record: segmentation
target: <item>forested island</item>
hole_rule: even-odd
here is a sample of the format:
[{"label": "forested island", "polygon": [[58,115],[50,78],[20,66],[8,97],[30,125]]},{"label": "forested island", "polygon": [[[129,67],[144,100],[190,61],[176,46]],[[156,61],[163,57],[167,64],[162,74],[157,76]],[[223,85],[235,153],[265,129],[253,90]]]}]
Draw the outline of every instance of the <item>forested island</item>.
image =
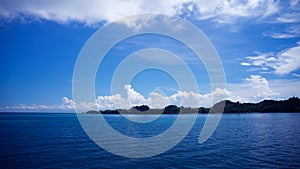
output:
[{"label": "forested island", "polygon": [[150,109],[148,105],[135,106],[128,110],[123,109],[111,110],[102,110],[98,111],[92,110],[85,113],[87,114],[121,114],[119,113],[126,114],[178,114],[179,112],[183,114],[196,113],[205,114],[212,110],[211,113],[222,113],[218,111],[219,107],[223,107],[225,102],[225,105],[223,113],[252,113],[257,112],[262,113],[266,113],[273,112],[271,113],[294,112],[300,112],[300,99],[297,97],[293,97],[286,100],[265,100],[258,103],[244,103],[234,102],[227,100],[219,102],[214,105],[210,108],[201,107],[199,108],[193,108],[179,107],[175,105],[171,105],[167,106],[163,109]]}]

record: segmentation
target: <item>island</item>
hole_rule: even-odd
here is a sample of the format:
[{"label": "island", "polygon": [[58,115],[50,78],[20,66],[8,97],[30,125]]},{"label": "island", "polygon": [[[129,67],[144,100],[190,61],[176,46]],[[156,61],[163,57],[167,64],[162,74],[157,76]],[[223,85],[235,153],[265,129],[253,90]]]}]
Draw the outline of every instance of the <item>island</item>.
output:
[{"label": "island", "polygon": [[[210,108],[200,107],[199,108],[179,107],[175,105],[171,105],[167,106],[163,109],[150,109],[148,105],[135,106],[130,109],[102,110],[99,111],[93,110],[85,112],[87,114],[121,114],[119,113],[126,114],[179,114],[179,112],[182,114],[198,113],[201,114],[214,113],[282,113],[286,112],[293,113],[300,113],[300,99],[297,97],[292,97],[286,100],[264,100],[258,103],[247,103],[233,102],[229,100],[224,100],[219,102],[215,104]],[[224,111],[222,112],[219,109],[223,109],[224,103],[225,104]]]}]

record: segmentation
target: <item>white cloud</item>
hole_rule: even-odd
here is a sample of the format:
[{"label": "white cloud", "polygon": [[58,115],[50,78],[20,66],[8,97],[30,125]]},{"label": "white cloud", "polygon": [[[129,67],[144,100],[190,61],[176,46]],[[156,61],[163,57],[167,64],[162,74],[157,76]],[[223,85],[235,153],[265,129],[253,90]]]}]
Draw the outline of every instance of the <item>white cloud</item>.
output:
[{"label": "white cloud", "polygon": [[271,33],[263,33],[264,36],[268,36],[273,38],[276,39],[283,39],[290,38],[294,38],[300,36],[297,34],[283,33],[277,33],[273,32]]},{"label": "white cloud", "polygon": [[263,33],[264,36],[271,37],[276,39],[280,39],[293,38],[300,37],[300,25],[298,24],[291,24],[293,25],[289,25],[286,29],[285,27],[285,30],[280,32],[281,33],[275,32],[267,32]]},{"label": "white cloud", "polygon": [[246,62],[242,62],[241,65],[244,66],[251,66],[251,64]]},{"label": "white cloud", "polygon": [[255,0],[241,1],[237,0],[231,1],[221,1],[223,0],[217,1],[210,1],[208,0],[204,2],[199,0],[198,4],[200,16],[200,19],[215,18],[218,22],[225,23],[229,23],[239,18],[256,17],[260,17],[262,18],[273,14],[277,12],[279,9],[276,2],[272,0]]},{"label": "white cloud", "polygon": [[277,93],[281,93],[278,96],[279,99],[286,99],[290,97],[295,96],[299,97],[300,95],[300,90],[299,85],[300,87],[300,83],[299,79],[297,80],[293,79],[280,79],[276,80],[273,80],[269,82],[269,85],[272,90],[273,91]]},{"label": "white cloud", "polygon": [[[300,68],[300,44],[298,43],[296,47],[289,48],[285,50],[283,50],[275,54],[273,53],[260,53],[259,52],[257,56],[250,56],[246,57],[252,66],[257,66],[261,67],[261,70],[268,70],[268,68],[270,68],[274,69],[274,73],[280,75],[285,75],[290,73]],[[246,66],[250,66],[248,65],[242,64],[242,65]]]},{"label": "white cloud", "polygon": [[148,101],[149,102],[149,106],[153,108],[161,108],[167,106],[169,103],[169,97],[163,95],[163,94],[157,92],[153,92],[151,93],[150,93]]},{"label": "white cloud", "polygon": [[298,47],[291,48],[287,50],[280,53],[279,53],[278,57],[278,61],[279,63],[275,68],[275,73],[280,75],[287,74],[291,72],[300,68],[300,46],[296,46]]},{"label": "white cloud", "polygon": [[265,99],[266,98],[270,96],[278,95],[280,93],[275,93],[269,88],[269,84],[267,80],[259,75],[251,75],[250,78],[246,78],[247,82],[248,81],[251,88],[254,89],[254,96],[257,97],[261,97]]},{"label": "white cloud", "polygon": [[12,106],[7,106],[3,108],[0,108],[0,110],[5,111],[58,111],[56,110],[63,111],[67,111],[74,110],[75,106],[75,102],[72,100],[66,97],[64,97],[60,100],[62,100],[62,103],[58,105],[24,105],[24,104]]},{"label": "white cloud", "polygon": [[283,15],[281,15],[281,16],[277,18],[277,21],[284,23],[295,23],[300,21],[300,13],[298,12],[294,12],[296,13],[287,13]]},{"label": "white cloud", "polygon": [[285,1],[285,4],[280,5],[283,6],[285,8],[285,12],[284,13],[280,13],[276,20],[281,23],[295,23],[300,21],[300,12],[299,14],[300,5],[299,0],[288,0],[290,1]]},{"label": "white cloud", "polygon": [[295,73],[291,74],[296,77],[300,77],[300,74]]},{"label": "white cloud", "polygon": [[299,36],[300,36],[300,25],[298,24],[291,26],[288,28],[287,27],[287,32],[290,34],[292,34],[296,36],[296,35]]},{"label": "white cloud", "polygon": [[290,5],[293,9],[294,8],[298,5],[300,1],[298,0],[292,0],[290,1]]},{"label": "white cloud", "polygon": [[[277,27],[273,31],[269,31],[265,33],[263,33],[264,36],[268,36],[277,39],[295,38],[300,36],[300,29],[299,25],[300,21],[300,5],[299,0],[286,0],[284,1],[277,1],[280,8],[280,9],[273,17],[269,18],[268,22],[277,24],[280,23],[284,23],[279,27],[275,26]],[[280,30],[282,29],[282,26],[284,30]]]},{"label": "white cloud", "polygon": [[61,108],[64,109],[73,109],[75,105],[75,102],[73,100],[66,98],[68,97],[63,97],[62,99],[62,103]]},{"label": "white cloud", "polygon": [[250,77],[246,78],[244,82],[243,83],[235,84],[227,84],[228,89],[231,93],[229,99],[229,100],[243,102],[258,102],[265,99],[273,99],[277,98],[281,94],[278,92],[274,92],[270,87],[269,83],[266,78],[263,77],[259,75],[250,75]]},{"label": "white cloud", "polygon": [[276,60],[274,54],[275,53],[256,53],[259,55],[254,56],[250,56],[246,57],[251,63],[248,64],[255,66],[268,67],[272,67],[274,61],[275,62]]},{"label": "white cloud", "polygon": [[64,1],[56,0],[46,1],[26,0],[22,1],[12,0],[2,0],[0,8],[0,17],[9,19],[20,18],[26,18],[30,17],[38,19],[43,19],[55,21],[61,23],[66,23],[72,21],[77,21],[89,25],[93,25],[102,22],[110,22],[115,21],[123,17],[140,13],[155,12],[167,14],[173,16],[179,16],[183,15],[188,16],[192,15],[199,19],[212,19],[218,22],[225,23],[229,23],[239,18],[254,17],[264,17],[275,14],[279,10],[278,5],[274,0],[248,0],[244,1],[236,0],[206,0],[202,1],[194,0],[182,0],[162,1],[136,0],[129,1],[121,0],[98,1],[94,0],[86,2],[77,0],[69,1]]},{"label": "white cloud", "polygon": [[147,104],[147,100],[139,93],[134,90],[130,84],[129,85],[125,85],[124,88],[126,89],[129,103],[132,105],[140,105]]},{"label": "white cloud", "polygon": [[[298,86],[300,86],[300,81],[282,80],[274,80],[269,83],[266,78],[259,75],[251,75],[250,77],[245,79],[244,83],[232,84],[227,84],[227,89],[217,89],[209,93],[205,94],[183,91],[179,91],[172,95],[166,96],[159,92],[155,91],[150,93],[148,98],[144,98],[141,94],[134,90],[131,85],[125,85],[124,88],[127,92],[127,99],[118,94],[107,96],[99,96],[92,102],[76,104],[77,108],[84,110],[94,110],[117,109],[128,109],[133,106],[142,105],[148,105],[152,108],[163,108],[168,105],[172,104],[180,106],[191,107],[210,107],[217,102],[226,99],[233,101],[246,102],[258,102],[265,99],[285,99],[292,96],[300,96],[300,91]],[[74,111],[75,107],[75,102],[67,97],[62,97],[62,104],[58,105],[26,105],[8,106],[0,109],[3,111]],[[216,99],[212,102],[213,97]],[[287,90],[286,86],[289,86]]]}]

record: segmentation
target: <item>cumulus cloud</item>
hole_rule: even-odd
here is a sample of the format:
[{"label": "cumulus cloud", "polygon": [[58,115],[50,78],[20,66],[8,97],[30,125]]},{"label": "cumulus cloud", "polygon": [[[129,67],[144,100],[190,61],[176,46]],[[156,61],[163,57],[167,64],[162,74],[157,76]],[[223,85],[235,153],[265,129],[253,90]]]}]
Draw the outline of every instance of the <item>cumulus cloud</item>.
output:
[{"label": "cumulus cloud", "polygon": [[164,107],[169,104],[169,97],[166,96],[161,93],[155,92],[151,92],[149,96],[148,103],[149,101],[149,106],[153,108],[160,108]]},{"label": "cumulus cloud", "polygon": [[[228,84],[228,90],[218,88],[211,92],[206,94],[201,94],[193,92],[183,91],[178,91],[174,94],[166,97],[163,93],[156,91],[151,92],[148,98],[146,98],[138,92],[134,90],[131,85],[125,85],[124,88],[127,93],[127,98],[123,98],[120,94],[116,94],[108,96],[99,96],[92,102],[75,103],[73,100],[66,97],[62,97],[62,103],[58,105],[26,105],[8,106],[1,109],[4,111],[74,111],[75,107],[84,110],[95,110],[118,109],[128,109],[134,106],[141,105],[148,105],[152,108],[163,108],[166,106],[171,104],[180,106],[191,107],[210,107],[217,102],[226,99],[233,101],[246,102],[258,102],[264,99],[269,99],[278,98],[279,94],[283,93],[287,90],[283,90],[288,82],[274,82],[272,86],[276,91],[272,90],[267,79],[259,75],[252,75],[245,79],[244,83],[234,84]],[[299,89],[295,88],[291,88],[290,93],[287,93],[283,96],[290,96],[296,93],[300,94]],[[292,82],[295,87],[295,83],[300,83],[300,82]]]},{"label": "cumulus cloud", "polygon": [[130,84],[129,85],[125,85],[124,88],[126,89],[129,103],[132,105],[140,105],[147,104],[147,102],[145,98],[139,93],[134,90]]},{"label": "cumulus cloud", "polygon": [[90,26],[102,22],[110,22],[115,21],[123,17],[136,14],[152,12],[164,13],[173,16],[193,16],[197,19],[203,19],[201,20],[211,19],[217,22],[224,23],[230,23],[239,18],[256,17],[264,17],[275,14],[279,9],[278,4],[273,0],[233,0],[206,0],[202,1],[194,0],[182,0],[162,1],[136,0],[127,1],[121,0],[98,1],[94,0],[86,2],[77,0],[69,1],[70,0],[64,1],[56,0],[46,1],[26,0],[22,1],[12,0],[1,0],[0,15],[3,18],[12,19],[19,18],[23,19],[30,18],[50,20],[61,23],[66,23],[72,21],[80,22]]},{"label": "cumulus cloud", "polygon": [[254,56],[249,56],[245,58],[250,62],[245,64],[241,62],[241,65],[246,66],[257,66],[261,68],[261,70],[268,70],[269,68],[273,69],[275,74],[282,75],[290,74],[292,72],[299,69],[300,67],[300,42],[298,42],[296,47],[289,48],[285,50],[283,50],[277,53],[258,53],[258,55]]},{"label": "cumulus cloud", "polygon": [[259,75],[252,75],[248,78],[245,79],[249,82],[249,84],[251,89],[254,89],[253,93],[254,97],[263,98],[263,99],[267,98],[271,96],[277,95],[280,93],[275,93],[269,88],[269,84],[267,80]]},{"label": "cumulus cloud", "polygon": [[246,78],[245,78],[243,83],[235,84],[227,84],[228,89],[231,93],[230,92],[229,100],[243,102],[258,102],[265,99],[274,99],[278,98],[281,93],[280,92],[276,92],[271,88],[267,79],[259,75],[250,75],[250,77]]}]

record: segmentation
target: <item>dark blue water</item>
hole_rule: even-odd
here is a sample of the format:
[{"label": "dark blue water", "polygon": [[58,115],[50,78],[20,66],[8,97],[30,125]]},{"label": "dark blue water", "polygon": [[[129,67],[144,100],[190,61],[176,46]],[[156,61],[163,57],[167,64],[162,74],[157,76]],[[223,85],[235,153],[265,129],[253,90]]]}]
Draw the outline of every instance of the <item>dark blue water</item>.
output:
[{"label": "dark blue water", "polygon": [[[300,168],[300,114],[275,114],[270,113],[266,114],[229,114],[223,115],[221,122],[216,131],[209,140],[202,144],[198,144],[198,137],[206,115],[199,115],[196,123],[191,131],[183,141],[172,149],[160,155],[153,157],[138,159],[131,159],[117,156],[106,151],[100,148],[85,134],[80,125],[75,114],[0,114],[0,168],[131,168],[225,168]],[[137,137],[148,136],[159,133],[169,127],[176,117],[176,115],[165,115],[160,119],[158,123],[153,122],[144,129],[137,128],[137,125],[126,122],[119,115],[109,115],[105,117],[112,125],[115,128],[124,134]],[[96,115],[86,115],[91,117]]]}]

